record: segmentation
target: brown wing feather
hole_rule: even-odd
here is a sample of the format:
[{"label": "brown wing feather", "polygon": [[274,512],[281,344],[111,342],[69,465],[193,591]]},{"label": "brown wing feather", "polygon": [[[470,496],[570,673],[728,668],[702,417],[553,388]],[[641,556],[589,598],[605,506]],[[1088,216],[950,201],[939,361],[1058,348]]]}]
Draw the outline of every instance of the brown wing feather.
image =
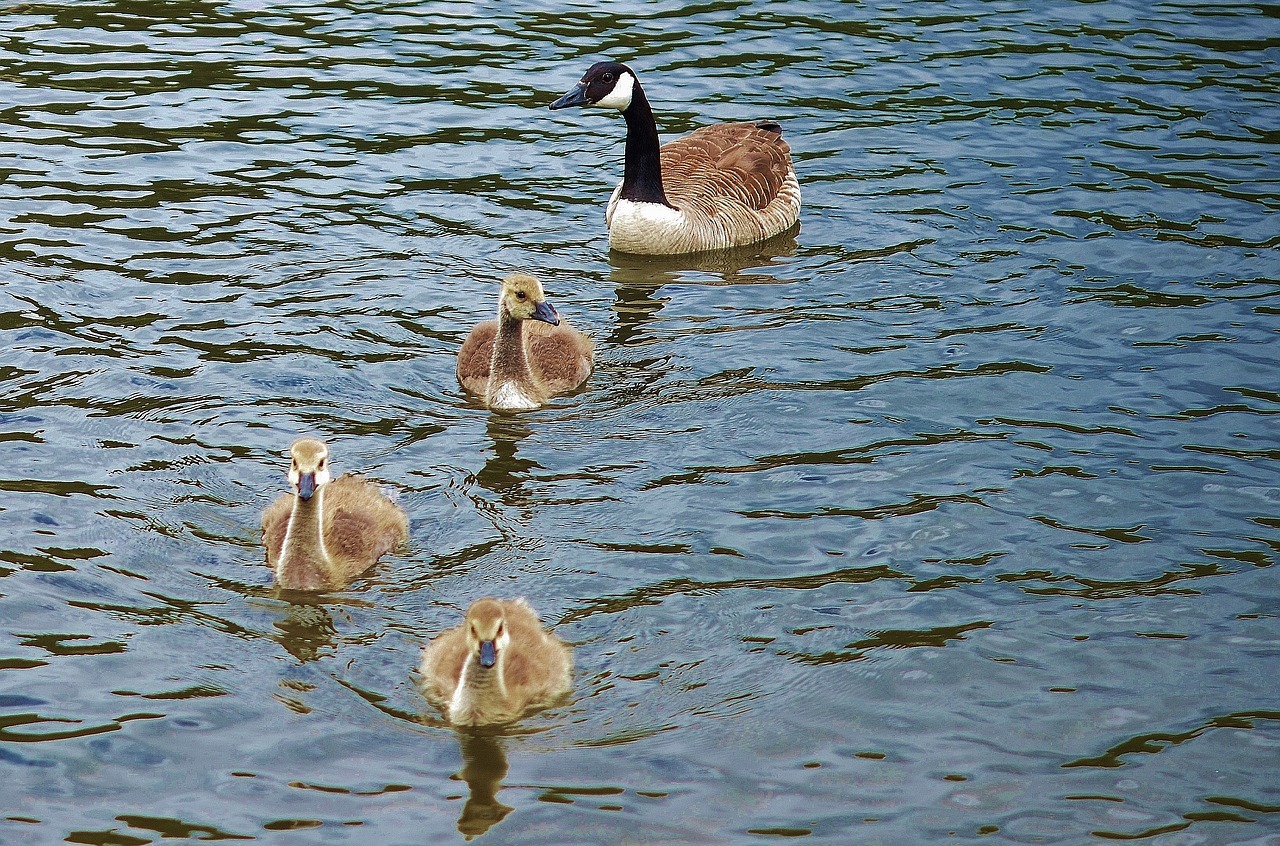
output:
[{"label": "brown wing feather", "polygon": [[593,344],[589,338],[563,321],[558,327],[546,326],[553,331],[534,333],[526,342],[529,365],[538,381],[550,394],[558,394],[573,390],[585,382],[592,371]]},{"label": "brown wing feather", "polygon": [[570,685],[569,674],[571,663],[569,648],[559,638],[543,629],[533,609],[523,600],[504,600],[503,604],[505,621],[510,631],[512,645],[519,644],[519,649],[512,649],[504,668],[504,678],[509,692],[519,692],[521,701],[513,704],[521,709],[548,704],[568,691]]},{"label": "brown wing feather", "polygon": [[325,493],[325,504],[329,523],[327,527],[325,541],[332,555],[343,562],[347,572],[341,575],[349,579],[368,569],[378,558],[394,550],[408,538],[408,521],[403,511],[386,497],[373,482],[360,476],[348,474],[330,482]]},{"label": "brown wing feather", "polygon": [[468,657],[465,634],[462,625],[447,630],[432,640],[425,649],[419,671],[424,691],[430,698],[446,707],[459,682],[463,666]]},{"label": "brown wing feather", "polygon": [[789,146],[773,123],[723,123],[701,128],[688,135],[665,144],[660,150],[664,183],[670,202],[679,209],[694,205],[709,215],[717,213],[715,207],[706,201],[710,198],[726,198],[735,200],[756,211],[764,210],[779,194],[792,168]]},{"label": "brown wing feather", "polygon": [[485,394],[489,377],[494,341],[497,331],[497,320],[491,319],[482,322],[475,326],[464,341],[458,353],[456,371],[458,380],[467,391],[481,396]]},{"label": "brown wing feather", "polygon": [[263,542],[266,552],[268,564],[273,566],[282,548],[293,503],[293,496],[289,494],[283,494],[264,510],[262,517]]}]

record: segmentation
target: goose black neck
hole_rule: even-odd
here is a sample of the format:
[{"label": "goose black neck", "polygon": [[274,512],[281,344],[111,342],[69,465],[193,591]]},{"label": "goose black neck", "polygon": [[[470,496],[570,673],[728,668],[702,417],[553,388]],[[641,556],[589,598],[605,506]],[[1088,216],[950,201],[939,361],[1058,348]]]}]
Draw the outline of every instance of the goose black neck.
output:
[{"label": "goose black neck", "polygon": [[641,86],[635,81],[631,104],[622,112],[627,126],[623,183],[620,198],[632,201],[658,203],[671,207],[664,191],[661,172],[660,143],[653,112]]}]

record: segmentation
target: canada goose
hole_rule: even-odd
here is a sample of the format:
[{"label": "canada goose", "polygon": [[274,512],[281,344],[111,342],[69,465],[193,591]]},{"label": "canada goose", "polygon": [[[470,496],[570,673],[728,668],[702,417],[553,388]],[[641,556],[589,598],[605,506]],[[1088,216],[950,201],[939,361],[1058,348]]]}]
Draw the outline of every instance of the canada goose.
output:
[{"label": "canada goose", "polygon": [[726,248],[754,243],[786,230],[797,222],[801,204],[799,185],[780,125],[771,121],[724,123],[708,126],[661,146],[652,110],[634,71],[624,64],[606,61],[593,64],[575,87],[549,105],[550,110],[592,105],[621,110],[627,126],[623,180],[612,194],[605,214],[611,248],[624,252],[646,254],[674,254]]},{"label": "canada goose", "polygon": [[593,344],[585,335],[568,325],[546,299],[541,283],[529,274],[515,272],[502,281],[497,319],[483,321],[472,330],[458,353],[457,378],[465,389],[482,397],[490,408],[510,410],[539,408],[551,396],[573,390],[583,384],[593,370]]},{"label": "canada goose", "polygon": [[478,725],[512,721],[528,709],[548,706],[571,690],[571,649],[556,636],[543,630],[532,607],[524,599],[508,600],[485,598],[475,601],[468,610],[463,624],[439,634],[425,648],[420,668],[421,682],[425,695],[440,707],[455,725]]},{"label": "canada goose", "polygon": [[285,589],[319,591],[340,589],[408,538],[408,519],[401,509],[384,496],[373,482],[350,474],[331,480],[328,448],[320,439],[302,438],[291,444],[291,464],[287,474],[295,493],[283,495],[265,510],[261,519],[268,564],[273,568],[277,583]]}]

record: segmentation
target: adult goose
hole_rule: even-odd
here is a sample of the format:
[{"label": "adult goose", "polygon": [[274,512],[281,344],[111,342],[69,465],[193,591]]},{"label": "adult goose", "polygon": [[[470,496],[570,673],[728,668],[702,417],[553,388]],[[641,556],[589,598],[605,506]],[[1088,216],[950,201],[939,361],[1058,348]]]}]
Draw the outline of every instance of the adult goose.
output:
[{"label": "adult goose", "polygon": [[291,464],[287,474],[294,493],[281,495],[262,515],[263,540],[268,561],[280,586],[290,590],[321,591],[342,589],[381,557],[408,540],[408,519],[402,510],[383,495],[372,481],[348,474],[332,480],[329,465],[329,450],[323,441],[303,437],[291,444]]},{"label": "adult goose", "polygon": [[468,608],[463,625],[442,632],[425,647],[420,667],[420,680],[425,696],[442,709],[454,725],[477,725],[510,722],[527,710],[550,705],[570,691],[572,660],[570,646],[542,628],[532,607],[524,599],[508,600],[485,598],[476,601]]},{"label": "adult goose", "polygon": [[481,322],[468,335],[458,353],[456,372],[460,384],[468,391],[481,397],[491,409],[516,410],[538,408],[552,396],[574,390],[583,384],[592,371],[594,349],[591,340],[564,321],[547,299],[537,278],[525,273],[515,273],[506,277],[501,285],[497,318]]},{"label": "adult goose", "polygon": [[621,110],[627,126],[623,179],[611,197],[605,214],[611,248],[624,252],[644,254],[676,254],[734,247],[754,243],[787,230],[797,222],[801,204],[799,184],[780,125],[770,121],[723,123],[701,128],[688,135],[660,146],[653,112],[634,71],[624,64],[606,61],[592,65],[577,86],[550,104],[551,110],[592,105]]}]

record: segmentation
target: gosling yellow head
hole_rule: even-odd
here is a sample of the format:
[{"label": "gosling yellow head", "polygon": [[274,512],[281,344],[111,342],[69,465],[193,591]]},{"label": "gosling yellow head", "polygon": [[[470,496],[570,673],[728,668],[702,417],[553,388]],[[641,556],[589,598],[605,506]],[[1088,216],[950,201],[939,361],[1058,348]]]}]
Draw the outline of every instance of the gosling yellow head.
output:
[{"label": "gosling yellow head", "polygon": [[519,320],[538,320],[557,327],[560,323],[560,317],[556,310],[547,300],[540,282],[534,277],[526,273],[514,273],[503,279],[500,297],[500,310]]},{"label": "gosling yellow head", "polygon": [[481,599],[472,604],[466,615],[467,637],[468,649],[482,667],[491,668],[499,661],[499,655],[504,654],[511,639],[506,629],[503,609],[500,603],[492,599]]},{"label": "gosling yellow head", "polygon": [[290,450],[291,464],[287,474],[290,482],[299,497],[308,501],[317,490],[330,482],[331,476],[328,466],[328,449],[326,444],[314,438],[302,438],[293,443]]}]

